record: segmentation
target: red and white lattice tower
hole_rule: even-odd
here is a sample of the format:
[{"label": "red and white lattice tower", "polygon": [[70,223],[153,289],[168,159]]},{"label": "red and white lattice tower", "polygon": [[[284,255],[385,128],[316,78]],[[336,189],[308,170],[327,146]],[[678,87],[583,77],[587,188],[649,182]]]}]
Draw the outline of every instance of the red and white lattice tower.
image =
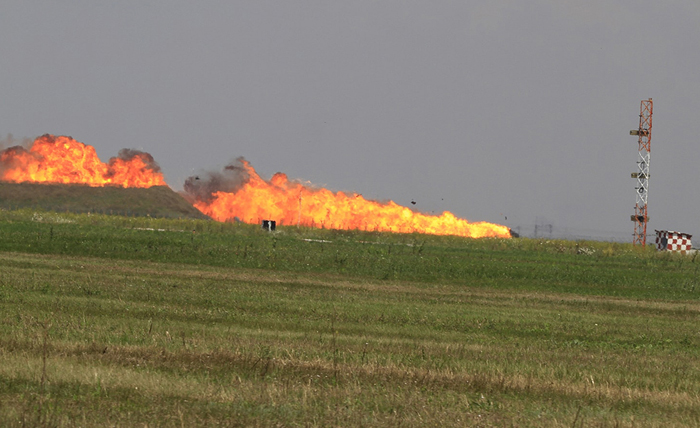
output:
[{"label": "red and white lattice tower", "polygon": [[646,245],[646,238],[647,224],[649,219],[647,205],[649,172],[650,150],[652,123],[653,103],[651,98],[641,101],[638,129],[630,131],[630,135],[638,136],[638,158],[637,162],[638,168],[637,172],[631,174],[637,181],[635,214],[631,216],[631,220],[635,223],[633,245]]}]

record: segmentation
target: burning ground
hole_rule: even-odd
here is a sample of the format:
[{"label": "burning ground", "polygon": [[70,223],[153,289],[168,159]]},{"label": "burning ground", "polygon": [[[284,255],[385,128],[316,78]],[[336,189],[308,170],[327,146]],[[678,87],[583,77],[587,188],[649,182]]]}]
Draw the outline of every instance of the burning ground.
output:
[{"label": "burning ground", "polygon": [[235,219],[248,223],[256,223],[264,219],[274,220],[283,225],[298,225],[310,227],[410,233],[415,232],[442,235],[455,235],[474,238],[489,237],[511,237],[509,229],[505,226],[484,222],[471,223],[448,212],[435,216],[418,213],[391,201],[384,203],[368,200],[358,194],[332,191],[307,185],[290,179],[283,173],[275,173],[270,180],[263,180],[246,159],[239,158],[220,172],[212,172],[188,178],[184,186],[187,196],[200,211],[218,221],[230,221]]},{"label": "burning ground", "polygon": [[[510,230],[505,226],[484,222],[471,222],[456,217],[448,211],[436,216],[419,213],[390,201],[385,203],[369,200],[356,193],[336,192],[291,180],[283,173],[275,173],[270,180],[262,179],[246,159],[239,158],[219,172],[210,172],[188,178],[184,185],[184,197],[197,209],[215,220],[222,222],[238,220],[247,223],[259,223],[262,219],[274,220],[280,225],[296,225],[320,228],[407,233],[415,232],[439,235],[453,235],[476,238],[487,237],[511,237]],[[56,136],[45,134],[29,144],[13,146],[0,151],[0,181],[19,183],[83,184],[93,187],[111,186],[129,188],[145,188],[167,185],[159,166],[150,154],[138,150],[123,149],[106,163],[100,161],[94,148],[66,136]]]}]

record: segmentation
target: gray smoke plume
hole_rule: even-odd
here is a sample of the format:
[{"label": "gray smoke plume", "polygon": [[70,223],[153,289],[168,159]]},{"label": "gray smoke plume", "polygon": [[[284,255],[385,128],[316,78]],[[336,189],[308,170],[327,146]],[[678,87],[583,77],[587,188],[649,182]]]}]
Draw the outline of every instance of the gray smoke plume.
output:
[{"label": "gray smoke plume", "polygon": [[250,175],[244,166],[247,162],[243,157],[239,157],[228,165],[224,167],[223,172],[208,171],[198,175],[192,176],[186,179],[184,186],[185,198],[192,202],[194,201],[211,202],[213,193],[220,191],[233,193],[250,180]]},{"label": "gray smoke plume", "polygon": [[32,146],[32,140],[28,138],[17,139],[11,134],[7,134],[6,138],[0,139],[0,179],[3,175],[3,173],[6,168],[13,168],[12,161],[14,159],[20,154],[27,151]]},{"label": "gray smoke plume", "polygon": [[30,148],[34,140],[27,138],[16,138],[9,132],[5,138],[0,138],[0,152],[6,148],[10,148],[16,146],[20,146],[26,149]]}]

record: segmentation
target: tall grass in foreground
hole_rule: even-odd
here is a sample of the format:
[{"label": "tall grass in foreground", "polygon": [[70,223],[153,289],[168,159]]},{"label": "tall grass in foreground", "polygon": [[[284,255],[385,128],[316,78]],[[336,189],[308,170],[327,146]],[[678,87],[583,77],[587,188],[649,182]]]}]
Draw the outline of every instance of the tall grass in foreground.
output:
[{"label": "tall grass in foreground", "polygon": [[486,240],[286,228],[273,235],[247,225],[192,221],[77,216],[28,212],[0,212],[0,418],[8,426],[494,426],[697,426],[700,422],[700,356],[698,259],[637,249],[625,244],[524,240]]}]

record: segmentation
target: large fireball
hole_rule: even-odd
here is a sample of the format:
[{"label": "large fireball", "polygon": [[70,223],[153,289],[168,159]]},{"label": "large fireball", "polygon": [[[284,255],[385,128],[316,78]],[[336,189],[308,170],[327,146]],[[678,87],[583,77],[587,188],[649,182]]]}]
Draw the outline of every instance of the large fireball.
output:
[{"label": "large fireball", "polygon": [[0,181],[45,183],[84,184],[96,187],[110,185],[125,187],[148,187],[166,185],[162,172],[150,154],[136,150],[122,149],[117,157],[112,157],[106,165],[98,158],[94,147],[82,143],[67,136],[55,136],[47,134],[36,139],[28,150],[20,146],[11,147],[0,152]]}]

